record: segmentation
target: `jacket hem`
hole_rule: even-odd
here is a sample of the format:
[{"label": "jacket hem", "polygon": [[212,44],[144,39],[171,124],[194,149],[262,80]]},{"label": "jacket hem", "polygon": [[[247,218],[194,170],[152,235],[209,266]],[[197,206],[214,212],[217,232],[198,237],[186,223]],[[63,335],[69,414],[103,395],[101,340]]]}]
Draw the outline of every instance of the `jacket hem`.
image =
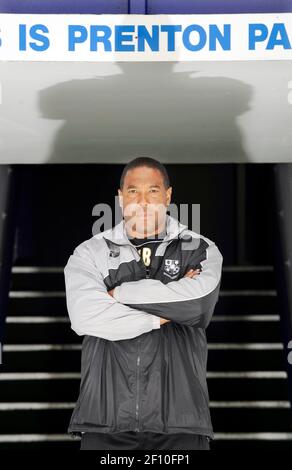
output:
[{"label": "jacket hem", "polygon": [[[194,427],[185,427],[173,426],[169,426],[166,428],[160,428],[148,427],[145,429],[141,429],[140,433],[141,432],[152,432],[164,434],[176,434],[180,433],[205,435],[206,436],[213,440],[215,439],[214,432],[210,428]],[[134,426],[132,427],[118,428],[115,426],[85,426],[76,424],[68,429],[67,433],[71,435],[72,438],[76,438],[79,435],[81,438],[82,432],[93,432],[114,433],[127,432],[137,430]]]}]

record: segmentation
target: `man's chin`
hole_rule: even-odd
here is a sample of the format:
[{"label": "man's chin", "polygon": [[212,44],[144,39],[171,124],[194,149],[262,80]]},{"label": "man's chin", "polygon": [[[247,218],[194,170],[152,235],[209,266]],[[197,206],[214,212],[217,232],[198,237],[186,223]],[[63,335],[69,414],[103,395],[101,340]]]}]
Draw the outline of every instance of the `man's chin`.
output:
[{"label": "man's chin", "polygon": [[135,231],[140,234],[145,236],[145,237],[149,234],[153,233],[155,230],[155,225],[150,224],[145,222],[144,224],[142,223],[138,223],[137,222]]},{"label": "man's chin", "polygon": [[128,222],[128,229],[140,235],[140,237],[144,237],[145,238],[157,232],[158,229],[157,224],[157,217],[153,216],[154,217],[148,216],[147,218],[142,215],[143,216],[137,216],[134,220],[132,219],[131,218]]}]

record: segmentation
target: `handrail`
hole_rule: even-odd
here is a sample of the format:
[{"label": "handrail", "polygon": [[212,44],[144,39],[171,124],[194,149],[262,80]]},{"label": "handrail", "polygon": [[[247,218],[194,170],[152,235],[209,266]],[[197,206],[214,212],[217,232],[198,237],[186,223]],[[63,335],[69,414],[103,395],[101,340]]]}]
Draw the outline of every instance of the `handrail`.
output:
[{"label": "handrail", "polygon": [[[17,204],[17,196],[18,192],[17,177],[18,173],[16,169],[13,168],[13,165],[0,165],[0,342],[2,346],[4,342],[5,332],[5,321],[7,313],[11,272],[13,260],[13,252],[15,236]],[[0,363],[2,363],[2,347],[0,348]]]},{"label": "handrail", "polygon": [[274,245],[274,251],[275,271],[278,296],[278,303],[280,316],[285,358],[285,362],[288,378],[288,386],[289,398],[292,406],[292,361],[290,361],[292,348],[292,220],[291,216],[292,210],[292,164],[286,163],[274,164],[274,187],[270,194],[271,204],[271,212],[274,216],[274,231],[273,235]]}]

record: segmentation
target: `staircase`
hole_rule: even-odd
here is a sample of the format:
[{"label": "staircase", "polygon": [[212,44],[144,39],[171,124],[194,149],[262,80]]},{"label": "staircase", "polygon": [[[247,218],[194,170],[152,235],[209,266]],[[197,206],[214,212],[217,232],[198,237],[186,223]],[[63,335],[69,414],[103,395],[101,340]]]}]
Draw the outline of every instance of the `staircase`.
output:
[{"label": "staircase", "polygon": [[[225,266],[223,270],[220,298],[211,323],[206,331],[208,340],[208,369],[207,376],[209,391],[211,416],[216,440],[211,443],[211,449],[244,448],[276,450],[292,449],[292,427],[287,378],[285,370],[286,362],[281,341],[281,326],[277,306],[274,273],[272,266]],[[0,449],[46,449],[51,448],[65,450],[81,448],[79,439],[73,439],[67,433],[68,424],[79,392],[82,338],[71,330],[65,301],[63,268],[23,266],[13,266],[8,314],[6,326],[6,342],[3,348],[3,363],[0,367]]]}]

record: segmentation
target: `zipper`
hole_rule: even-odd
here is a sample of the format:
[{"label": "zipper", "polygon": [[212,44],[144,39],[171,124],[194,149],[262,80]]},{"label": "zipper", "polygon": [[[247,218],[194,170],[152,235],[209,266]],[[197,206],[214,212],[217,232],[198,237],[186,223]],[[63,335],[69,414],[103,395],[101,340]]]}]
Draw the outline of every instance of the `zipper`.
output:
[{"label": "zipper", "polygon": [[[140,429],[139,424],[139,385],[140,363],[141,358],[140,351],[140,344],[141,338],[138,338],[137,342],[138,344],[137,366],[137,372],[136,377],[137,375],[136,386],[136,394],[135,415],[135,424],[136,422],[135,431],[139,432]],[[150,269],[147,268],[144,264],[136,246],[131,243],[126,243],[133,249],[134,249],[139,256],[139,260],[145,273],[147,280],[150,276]],[[168,246],[173,240],[173,239],[166,241],[167,245]]]},{"label": "zipper", "polygon": [[135,411],[136,421],[136,426],[135,431],[139,432],[139,380],[140,362],[140,338],[138,338],[138,347],[137,366],[137,373],[136,392],[136,407]]}]

